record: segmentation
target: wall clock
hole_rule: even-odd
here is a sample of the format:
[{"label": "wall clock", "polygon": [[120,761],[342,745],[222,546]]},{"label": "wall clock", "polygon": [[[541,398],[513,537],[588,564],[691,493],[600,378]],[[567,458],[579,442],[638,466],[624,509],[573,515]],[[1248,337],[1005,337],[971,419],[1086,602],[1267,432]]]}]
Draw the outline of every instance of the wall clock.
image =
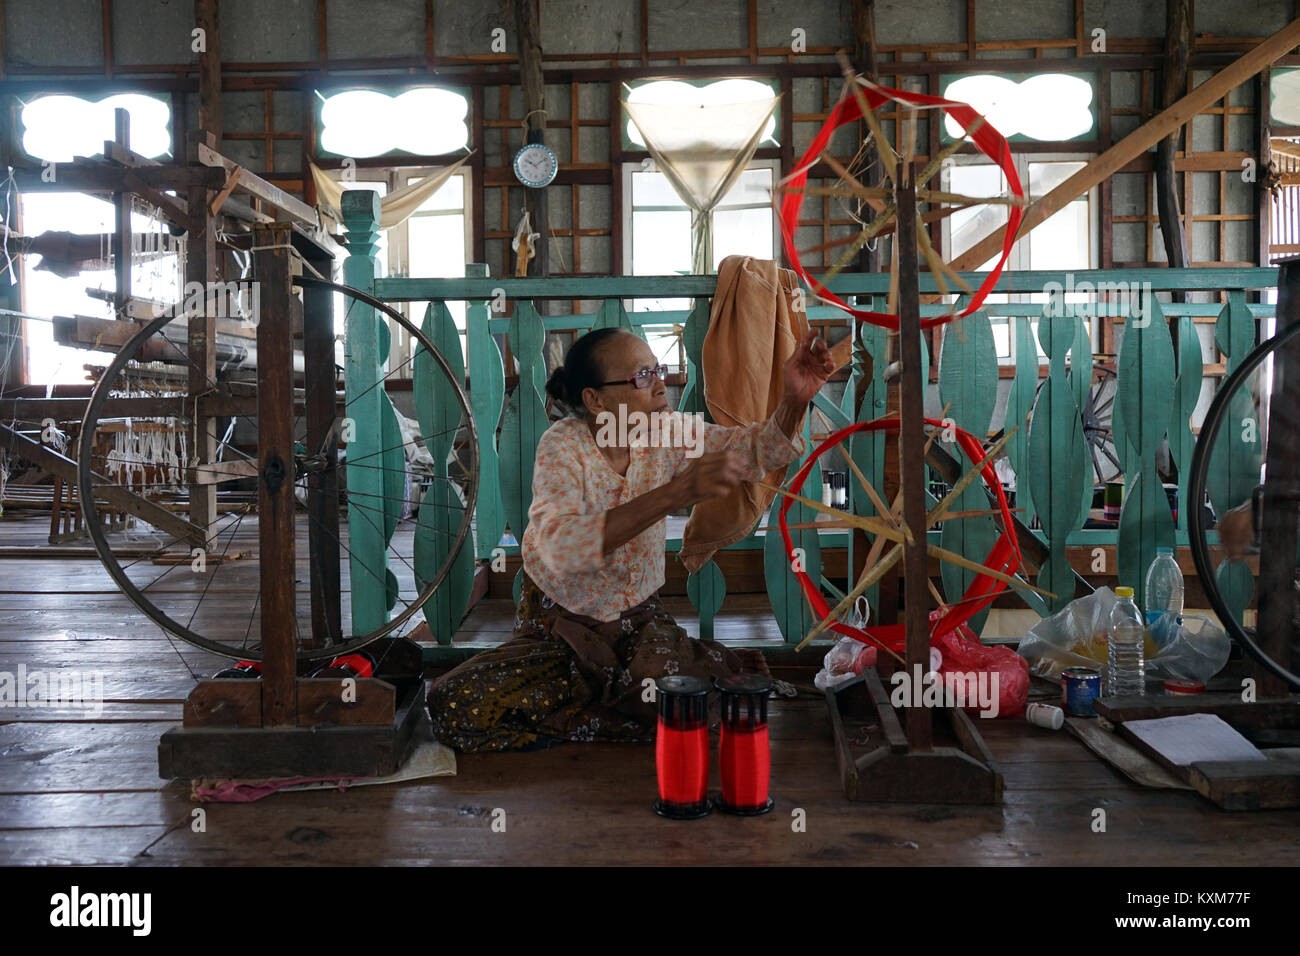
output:
[{"label": "wall clock", "polygon": [[533,188],[541,188],[553,181],[558,171],[558,162],[554,153],[542,143],[525,144],[514,156],[513,166],[516,177],[525,186]]}]

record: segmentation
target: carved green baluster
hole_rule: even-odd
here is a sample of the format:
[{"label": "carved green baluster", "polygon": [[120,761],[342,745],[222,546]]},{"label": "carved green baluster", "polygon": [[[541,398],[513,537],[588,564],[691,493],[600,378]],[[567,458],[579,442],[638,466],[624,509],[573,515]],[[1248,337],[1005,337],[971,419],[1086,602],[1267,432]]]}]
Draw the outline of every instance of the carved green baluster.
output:
[{"label": "carved green baluster", "polygon": [[[1233,398],[1217,435],[1207,474],[1207,489],[1217,516],[1247,501],[1260,478],[1261,445],[1257,415],[1249,388],[1240,388]],[[1215,341],[1226,357],[1226,373],[1230,375],[1254,346],[1256,337],[1255,321],[1248,311],[1244,292],[1233,290],[1216,324]],[[1239,623],[1255,592],[1254,577],[1245,561],[1230,561],[1225,558],[1216,569],[1216,582],[1225,602]]]},{"label": "carved green baluster", "polygon": [[[384,406],[387,401],[383,388],[377,385],[382,376],[382,363],[387,354],[387,330],[375,309],[348,298],[346,309],[345,344],[346,418],[352,420],[345,464],[348,493],[348,542],[351,595],[352,632],[357,635],[379,628],[388,621],[389,596],[384,509],[375,505],[383,502],[388,487],[384,478],[387,465]],[[343,283],[373,293],[375,270],[374,254],[378,237],[379,199],[374,190],[345,190],[341,200],[341,210],[348,235],[349,254],[343,265]]]},{"label": "carved green baluster", "polygon": [[706,421],[712,421],[707,411],[703,396],[702,375],[702,343],[708,328],[710,312],[710,301],[698,298],[685,323],[683,334],[683,343],[687,358],[687,381],[682,393],[678,409],[683,413],[703,413]]},{"label": "carved green baluster", "polygon": [[[432,480],[419,508],[414,544],[414,570],[417,586],[423,588],[447,559],[456,528],[463,522],[464,507],[458,491],[448,479],[448,459],[462,418],[452,386],[427,350],[418,346],[413,362],[413,395],[420,431],[435,466]],[[468,607],[473,582],[474,554],[468,540],[456,556],[446,578],[422,609],[432,633],[440,643],[449,644]],[[464,375],[459,333],[444,302],[434,302],[427,308],[422,330],[443,356],[459,380],[463,381]]]},{"label": "carved green baluster", "polygon": [[1028,447],[1028,481],[1043,532],[1048,539],[1049,555],[1040,568],[1036,584],[1056,596],[1047,600],[1049,609],[1054,612],[1064,607],[1074,597],[1075,581],[1066,553],[1066,539],[1079,525],[1079,505],[1084,477],[1077,467],[1059,467],[1060,461],[1075,461],[1081,427],[1081,419],[1066,374],[1065,360],[1075,338],[1075,320],[1073,316],[1044,314],[1038,321],[1038,336],[1049,359],[1049,376],[1038,396],[1031,419]]},{"label": "carved green baluster", "polygon": [[1034,509],[1030,485],[1027,479],[1028,469],[1028,425],[1039,380],[1039,366],[1031,322],[1028,316],[1017,316],[1009,319],[1013,324],[1016,354],[1016,373],[1009,392],[1003,428],[1007,430],[1020,426],[1004,447],[1007,457],[1016,476],[1016,507],[1021,510],[1017,517],[1028,526],[1033,521]]},{"label": "carved green baluster", "polygon": [[1126,438],[1141,460],[1137,473],[1129,476],[1118,528],[1117,557],[1119,584],[1133,586],[1139,608],[1145,608],[1145,574],[1159,546],[1173,547],[1176,539],[1168,501],[1156,470],[1155,455],[1170,421],[1174,404],[1174,354],[1169,328],[1158,301],[1145,294],[1143,314],[1126,322],[1118,363],[1119,372],[1116,405],[1123,409]]},{"label": "carved green baluster", "polygon": [[696,572],[689,575],[687,581],[687,594],[691,604],[699,613],[699,637],[703,639],[713,639],[714,631],[714,619],[724,600],[726,592],[725,578],[715,562],[712,558]]},{"label": "carved green baluster", "polygon": [[[479,448],[479,484],[476,508],[476,528],[477,558],[491,560],[505,529],[506,519],[501,497],[500,472],[496,432],[501,419],[504,399],[504,370],[501,352],[490,330],[490,312],[486,300],[467,302],[467,346],[469,354],[470,380],[469,398],[478,434]],[[485,264],[470,264],[466,266],[466,277],[486,277],[489,269]]]},{"label": "carved green baluster", "polygon": [[[534,460],[538,441],[549,426],[540,388],[545,376],[542,354],[545,328],[531,302],[517,301],[508,328],[510,347],[519,362],[519,384],[508,400],[502,427],[500,449],[502,497],[507,521],[514,536],[521,544],[527,524],[527,512],[531,503]],[[522,585],[522,567],[514,582],[514,598],[518,601]]]},{"label": "carved green baluster", "polygon": [[602,305],[590,327],[592,331],[603,328],[620,328],[633,333],[645,341],[645,333],[641,328],[633,325],[623,306],[621,299],[604,299]]},{"label": "carved green baluster", "polygon": [[[987,433],[997,399],[998,365],[991,324],[986,313],[977,312],[945,327],[941,344],[938,376],[941,405],[949,405],[948,417],[959,427],[981,438]],[[940,537],[941,546],[982,564],[996,543],[998,534],[995,524],[988,516],[943,521]],[[941,575],[944,593],[950,602],[959,600],[976,576],[974,572],[947,562],[941,562]],[[990,506],[982,482],[975,482],[961,493],[953,510],[985,511]],[[981,632],[989,611],[985,609],[972,617],[969,623],[976,635]],[[965,457],[954,443],[946,449],[961,462]]]},{"label": "carved green baluster", "polygon": [[[858,328],[855,340],[853,365],[863,376],[863,396],[854,418],[855,422],[867,422],[883,416],[886,410],[885,357],[888,332],[883,328],[863,321]],[[863,476],[883,496],[885,464],[885,432],[856,433],[850,440],[850,455]],[[854,477],[849,481],[853,490],[851,500],[855,513],[861,516],[876,515],[876,508],[867,494],[857,487],[857,481]],[[869,605],[875,611],[879,606],[879,584],[875,584],[866,593]]]},{"label": "carved green baluster", "polygon": [[1168,431],[1170,450],[1178,472],[1179,525],[1186,529],[1190,528],[1188,516],[1200,513],[1200,508],[1191,506],[1188,501],[1188,489],[1191,459],[1195,448],[1196,438],[1191,429],[1190,420],[1200,396],[1204,372],[1201,345],[1192,317],[1184,315],[1178,318],[1176,324],[1176,339],[1178,344],[1177,365],[1178,374],[1175,383],[1175,395],[1172,418]]}]

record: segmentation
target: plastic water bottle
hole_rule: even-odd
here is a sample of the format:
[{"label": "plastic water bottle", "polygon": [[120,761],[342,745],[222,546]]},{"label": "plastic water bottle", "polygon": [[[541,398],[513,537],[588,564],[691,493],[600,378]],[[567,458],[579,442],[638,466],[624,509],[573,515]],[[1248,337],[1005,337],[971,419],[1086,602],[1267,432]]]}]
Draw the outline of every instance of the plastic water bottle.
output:
[{"label": "plastic water bottle", "polygon": [[1174,557],[1173,549],[1168,547],[1158,547],[1156,557],[1150,566],[1145,581],[1146,621],[1153,629],[1164,614],[1171,612],[1180,623],[1184,604],[1184,582],[1182,573]]},{"label": "plastic water bottle", "polygon": [[1111,612],[1109,623],[1108,650],[1108,661],[1106,671],[1106,695],[1145,695],[1144,636],[1144,621],[1135,603],[1133,587],[1118,587],[1115,592],[1118,600]]}]

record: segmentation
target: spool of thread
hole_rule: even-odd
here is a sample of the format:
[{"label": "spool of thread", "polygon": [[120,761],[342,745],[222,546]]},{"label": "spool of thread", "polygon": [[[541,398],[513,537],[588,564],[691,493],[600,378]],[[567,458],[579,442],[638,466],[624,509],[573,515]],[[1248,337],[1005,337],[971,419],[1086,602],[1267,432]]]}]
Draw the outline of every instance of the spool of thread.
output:
[{"label": "spool of thread", "polygon": [[659,797],[653,803],[654,812],[671,819],[695,819],[707,815],[712,807],[706,793],[709,755],[707,720],[707,700],[711,687],[705,679],[686,676],[667,676],[657,679],[658,719],[656,742],[656,761]]},{"label": "spool of thread", "polygon": [[1031,703],[1026,710],[1026,718],[1033,725],[1047,729],[1058,730],[1062,728],[1064,721],[1064,711],[1058,707],[1041,703]]},{"label": "spool of thread", "polygon": [[767,700],[772,687],[772,680],[760,674],[738,674],[716,681],[721,694],[721,734],[719,747],[722,793],[718,808],[725,812],[738,815],[757,815],[772,810],[773,801],[769,795],[770,775],[770,745],[767,716]]},{"label": "spool of thread", "polygon": [[369,678],[374,676],[378,663],[372,655],[364,650],[354,653],[333,658],[326,666],[315,671],[311,676],[317,678]]},{"label": "spool of thread", "polygon": [[260,678],[262,674],[262,667],[260,662],[242,660],[237,662],[231,667],[223,670],[214,675],[214,678],[249,678],[253,679]]}]

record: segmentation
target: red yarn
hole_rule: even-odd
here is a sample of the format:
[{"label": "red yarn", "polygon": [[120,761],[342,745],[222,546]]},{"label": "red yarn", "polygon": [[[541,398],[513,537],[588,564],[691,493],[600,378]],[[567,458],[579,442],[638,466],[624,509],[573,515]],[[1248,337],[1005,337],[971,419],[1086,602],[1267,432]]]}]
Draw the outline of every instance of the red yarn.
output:
[{"label": "red yarn", "polygon": [[328,666],[332,668],[339,667],[349,667],[363,678],[369,678],[373,676],[373,669],[370,659],[364,655],[356,653],[333,658]]},{"label": "red yarn", "polygon": [[[892,329],[900,328],[895,314],[853,309],[804,270],[794,242],[808,171],[819,159],[836,128],[861,119],[862,113],[856,97],[848,96],[838,103],[796,165],[796,172],[785,181],[792,188],[783,196],[779,218],[787,259],[794,270],[820,298],[845,310],[859,320]],[[966,103],[874,85],[863,90],[868,108],[872,110],[890,100],[924,107],[938,106],[968,131],[981,115]],[[985,122],[970,136],[977,148],[1001,168],[1013,196],[1023,199],[1024,194],[1007,141],[991,124]],[[958,317],[964,317],[975,312],[995,285],[1008,258],[1023,216],[1023,208],[1013,205],[1008,208],[1008,218],[999,259]],[[921,328],[930,328],[951,320],[954,316],[944,315],[920,321]]]},{"label": "red yarn", "polygon": [[[999,537],[983,563],[987,567],[1011,576],[1023,568],[1023,558],[1014,532],[1010,509],[992,463],[988,460],[979,471],[986,485],[994,494],[1002,519]],[[932,624],[931,639],[958,629],[982,609],[990,605],[1007,584],[988,575],[977,574],[962,598]],[[823,453],[857,432],[885,431],[896,432],[901,424],[896,416],[848,426],[833,433],[814,450],[791,481],[789,490],[798,494],[811,470]],[[836,632],[873,645],[901,651],[902,625],[896,625],[864,630],[832,619],[827,626]],[[985,451],[978,438],[969,432],[952,426],[951,421],[923,420],[932,426],[953,429],[960,447],[973,464],[985,458]],[[805,571],[794,570],[808,603],[823,621],[830,616],[830,609],[820,591]],[[778,514],[778,522],[792,567],[797,567],[787,516],[793,499],[784,495]]]},{"label": "red yarn", "polygon": [[668,726],[660,717],[656,741],[656,759],[660,799],[665,803],[687,805],[701,803],[705,797],[708,773],[708,728],[702,723],[696,727],[684,730]]},{"label": "red yarn", "polygon": [[719,750],[723,803],[730,808],[753,808],[767,804],[770,779],[770,747],[768,725],[755,726],[742,724],[734,729],[723,722]]}]

